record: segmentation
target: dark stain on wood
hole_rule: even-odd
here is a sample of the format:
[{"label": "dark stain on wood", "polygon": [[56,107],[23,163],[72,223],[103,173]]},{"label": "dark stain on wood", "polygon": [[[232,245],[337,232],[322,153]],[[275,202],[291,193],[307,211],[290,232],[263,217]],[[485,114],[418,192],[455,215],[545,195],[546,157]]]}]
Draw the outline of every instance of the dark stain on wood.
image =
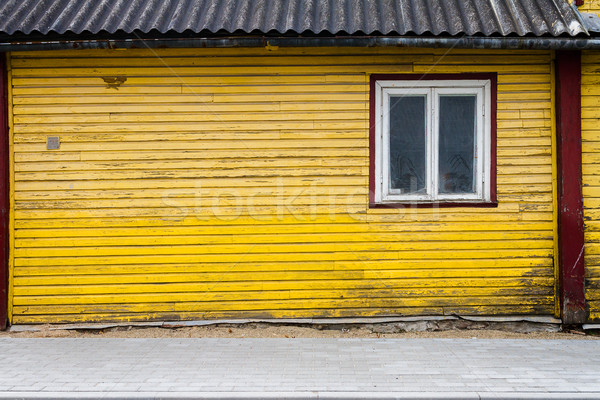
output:
[{"label": "dark stain on wood", "polygon": [[119,86],[121,86],[127,79],[126,77],[122,76],[118,76],[116,77],[102,77],[102,78],[107,85],[106,88],[109,89],[113,89],[118,90]]}]

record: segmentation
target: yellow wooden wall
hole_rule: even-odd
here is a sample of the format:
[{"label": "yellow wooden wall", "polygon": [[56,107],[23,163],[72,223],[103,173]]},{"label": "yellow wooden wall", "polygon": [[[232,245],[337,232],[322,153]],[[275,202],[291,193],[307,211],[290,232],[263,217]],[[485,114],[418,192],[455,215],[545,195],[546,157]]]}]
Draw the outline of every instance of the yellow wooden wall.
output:
[{"label": "yellow wooden wall", "polygon": [[590,313],[590,320],[600,320],[600,51],[584,51],[582,58],[582,151],[583,193],[585,228],[586,298]]},{"label": "yellow wooden wall", "polygon": [[582,12],[591,12],[595,13],[600,14],[600,0],[585,0],[584,4],[583,5],[579,7],[579,11]]},{"label": "yellow wooden wall", "polygon": [[[551,52],[524,52],[414,49],[267,49],[216,49],[32,52],[11,54],[14,209],[11,269],[12,323],[259,317],[317,317],[468,314],[553,314],[555,310],[552,121]],[[498,208],[368,209],[368,82],[370,73],[456,73],[461,72],[498,72]],[[47,136],[60,136],[61,150],[46,150]],[[107,85],[118,77],[127,78],[118,88]]]}]

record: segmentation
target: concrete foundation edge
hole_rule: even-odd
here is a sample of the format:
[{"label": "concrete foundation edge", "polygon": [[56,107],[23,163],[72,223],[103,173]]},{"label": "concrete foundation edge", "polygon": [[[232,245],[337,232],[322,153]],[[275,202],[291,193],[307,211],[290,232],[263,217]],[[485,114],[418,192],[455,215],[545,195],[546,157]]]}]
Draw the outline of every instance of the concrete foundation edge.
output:
[{"label": "concrete foundation edge", "polygon": [[[303,319],[249,319],[215,320],[174,321],[140,322],[106,323],[68,324],[58,324],[50,326],[49,330],[96,330],[130,326],[135,327],[160,327],[169,328],[231,324],[232,325],[242,325],[256,323],[261,323],[279,325],[358,325],[400,323],[434,322],[441,321],[462,321],[493,323],[522,322],[560,325],[562,321],[551,316],[434,316],[422,316],[418,317],[384,317],[362,318],[338,318],[316,319],[309,318]],[[13,332],[32,331],[40,330],[40,325],[29,325],[12,325],[9,330]]]}]

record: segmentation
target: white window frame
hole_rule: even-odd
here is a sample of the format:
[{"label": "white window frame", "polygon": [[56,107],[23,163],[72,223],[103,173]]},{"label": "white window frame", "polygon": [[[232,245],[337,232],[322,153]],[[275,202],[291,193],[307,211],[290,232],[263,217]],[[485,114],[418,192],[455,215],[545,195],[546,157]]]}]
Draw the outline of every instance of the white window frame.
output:
[{"label": "white window frame", "polygon": [[[375,202],[383,204],[388,203],[417,202],[430,203],[491,202],[491,197],[491,100],[491,80],[422,80],[418,81],[406,80],[380,80],[375,82],[375,113],[376,117],[375,134]],[[471,194],[438,194],[439,170],[438,158],[439,154],[438,144],[439,136],[439,95],[476,95],[476,164],[476,192]],[[390,134],[389,102],[392,95],[426,95],[426,194],[402,194],[390,188],[389,150]]]}]

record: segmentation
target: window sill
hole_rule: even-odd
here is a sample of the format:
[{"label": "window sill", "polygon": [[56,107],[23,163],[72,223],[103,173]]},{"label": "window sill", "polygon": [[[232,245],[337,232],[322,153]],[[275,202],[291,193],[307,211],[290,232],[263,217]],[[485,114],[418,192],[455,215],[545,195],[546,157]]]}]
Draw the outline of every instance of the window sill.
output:
[{"label": "window sill", "polygon": [[492,201],[490,202],[409,202],[387,203],[369,203],[369,208],[393,209],[410,208],[498,208],[498,201]]}]

